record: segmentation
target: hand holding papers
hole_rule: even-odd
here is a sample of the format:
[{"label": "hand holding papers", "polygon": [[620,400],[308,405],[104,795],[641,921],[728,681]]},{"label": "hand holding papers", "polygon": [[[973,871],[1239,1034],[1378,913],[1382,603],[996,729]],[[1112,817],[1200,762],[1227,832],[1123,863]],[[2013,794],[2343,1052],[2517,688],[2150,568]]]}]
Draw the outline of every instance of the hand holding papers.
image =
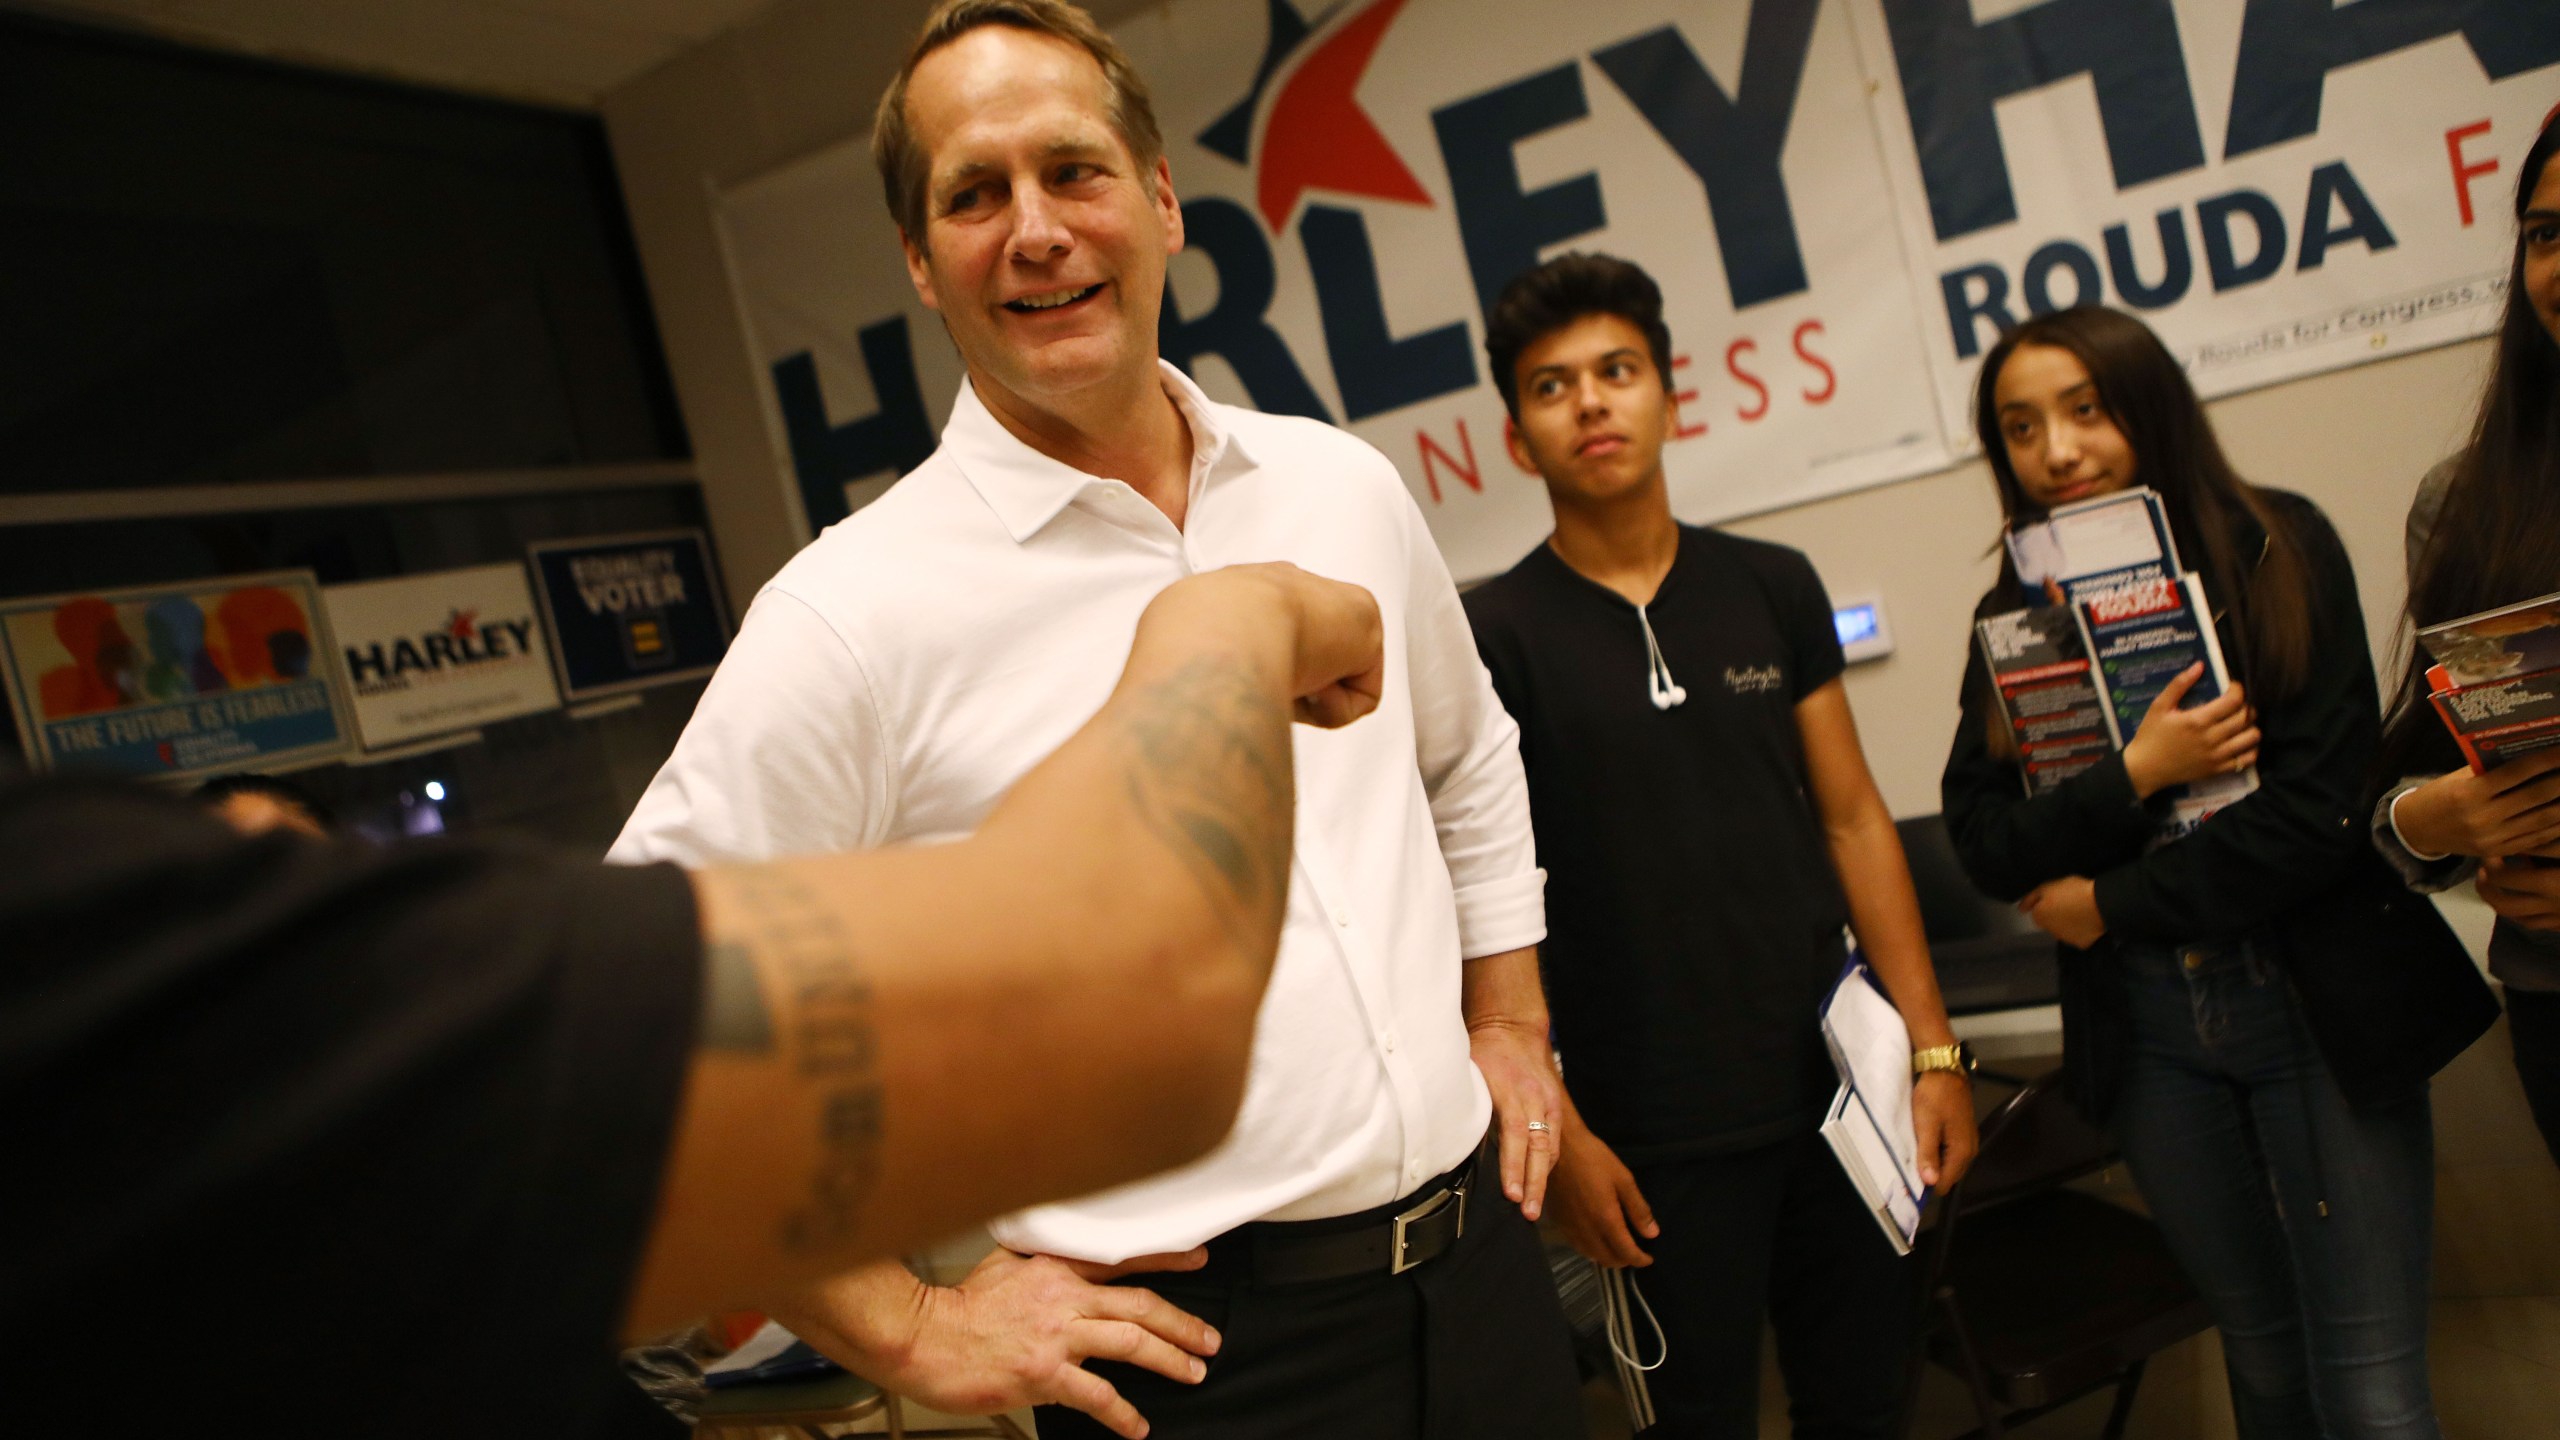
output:
[{"label": "hand holding papers", "polygon": [[1862,960],[1853,958],[1824,1004],[1822,1030],[1842,1082],[1820,1130],[1898,1254],[1910,1253],[1927,1193],[1920,1176],[1912,1113],[1911,1049],[1907,1027]]},{"label": "hand holding papers", "polygon": [[[2013,526],[2006,542],[2022,587],[2044,593],[2053,603],[1978,621],[1976,638],[1994,682],[2030,795],[2048,792],[2130,742],[2154,700],[2182,673],[2201,663],[2204,672],[2183,697],[2184,705],[2202,704],[2222,694],[2230,679],[2200,580],[2183,570],[2159,495],[2138,487],[2054,510],[2046,519]],[[2255,767],[2165,790],[2158,841],[2174,840],[2256,787]]]}]

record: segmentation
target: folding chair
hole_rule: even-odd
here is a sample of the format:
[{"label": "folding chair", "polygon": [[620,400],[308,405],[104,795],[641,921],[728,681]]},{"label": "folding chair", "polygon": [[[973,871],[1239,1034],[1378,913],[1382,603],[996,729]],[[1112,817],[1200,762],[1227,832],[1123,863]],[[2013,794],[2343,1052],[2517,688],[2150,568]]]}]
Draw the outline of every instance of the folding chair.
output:
[{"label": "folding chair", "polygon": [[1915,1357],[1907,1395],[1916,1395],[1923,1365],[1933,1361],[1964,1380],[1980,1424],[1961,1440],[2001,1440],[2011,1429],[2111,1384],[2116,1389],[2104,1440],[2121,1440],[2149,1356],[2210,1327],[2207,1309],[2148,1218],[2065,1186],[2115,1163],[2112,1141],[2084,1120],[2061,1094],[2059,1072],[2026,1083],[1987,1120],[1977,1163],[1946,1197],[1937,1224],[1923,1242],[1926,1307],[1923,1358]]}]

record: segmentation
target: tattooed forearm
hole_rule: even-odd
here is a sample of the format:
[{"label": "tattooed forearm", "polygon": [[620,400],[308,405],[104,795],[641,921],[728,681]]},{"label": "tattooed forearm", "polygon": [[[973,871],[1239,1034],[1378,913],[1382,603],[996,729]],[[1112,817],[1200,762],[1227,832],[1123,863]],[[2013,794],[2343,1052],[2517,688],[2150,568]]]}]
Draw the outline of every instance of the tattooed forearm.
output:
[{"label": "tattooed forearm", "polygon": [[[768,869],[733,871],[734,927],[710,946],[711,986],[703,1042],[707,1047],[771,1055],[778,1039],[785,1062],[819,1089],[819,1159],[810,1179],[807,1202],[785,1219],[783,1242],[794,1250],[842,1244],[855,1230],[877,1174],[884,1106],[870,987],[842,920],[792,875]],[[767,1014],[757,971],[769,976],[781,1000],[779,1023]]]},{"label": "tattooed forearm", "polygon": [[705,989],[700,1044],[707,1049],[756,1054],[771,1054],[774,1041],[771,1021],[750,946],[724,939],[707,946]]},{"label": "tattooed forearm", "polygon": [[1226,925],[1242,937],[1247,918],[1278,911],[1285,901],[1291,840],[1293,790],[1288,721],[1253,677],[1233,662],[1199,659],[1141,691],[1128,721],[1127,789],[1138,815],[1182,860],[1211,895]]}]

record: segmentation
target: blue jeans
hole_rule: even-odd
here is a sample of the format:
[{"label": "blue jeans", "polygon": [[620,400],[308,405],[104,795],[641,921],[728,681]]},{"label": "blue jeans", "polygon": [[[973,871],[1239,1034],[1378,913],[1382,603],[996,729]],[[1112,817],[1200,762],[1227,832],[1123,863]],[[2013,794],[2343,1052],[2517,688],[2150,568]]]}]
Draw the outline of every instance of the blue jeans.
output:
[{"label": "blue jeans", "polygon": [[2131,1054],[2114,1122],[2123,1152],[2168,1244],[2206,1300],[2222,1335],[2238,1434],[2247,1440],[2437,1440],[2427,1368],[2432,1192],[2432,1122],[2424,1086],[2382,1105],[2350,1108],[2318,1055],[2284,976],[2249,944],[2168,946],[2116,946],[2132,1019]]}]

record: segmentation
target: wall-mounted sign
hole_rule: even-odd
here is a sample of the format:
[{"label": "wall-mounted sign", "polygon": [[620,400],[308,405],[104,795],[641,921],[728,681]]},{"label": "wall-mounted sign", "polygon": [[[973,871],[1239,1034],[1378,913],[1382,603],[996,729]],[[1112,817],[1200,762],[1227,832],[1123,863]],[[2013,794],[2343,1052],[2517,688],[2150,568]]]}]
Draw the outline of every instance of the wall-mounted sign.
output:
[{"label": "wall-mounted sign", "polygon": [[327,652],[331,643],[310,572],[282,572],[151,587],[0,601],[0,667],[30,762],[38,769],[85,770],[163,778],[303,765],[343,754],[353,733]]},{"label": "wall-mounted sign", "polygon": [[[1343,424],[1397,463],[1455,574],[1503,571],[1550,528],[1548,499],[1503,456],[1504,409],[1483,362],[1484,312],[1512,275],[1565,249],[1610,252],[1642,263],[1663,285],[1680,409],[1665,468],[1676,514],[1709,523],[1939,469],[1976,448],[1965,400],[1983,349],[2006,322],[2085,300],[2141,312],[2210,397],[2485,333],[2499,312],[2514,232],[2504,204],[2518,164],[2560,87],[2560,5],[2548,0],[2002,0],[1612,0],[1173,0],[1136,11],[1113,29],[1151,85],[1186,229],[1167,274],[1160,346],[1217,398]],[[854,137],[724,193],[720,209],[742,311],[811,532],[841,517],[930,454],[962,379],[958,358],[911,285],[864,138]]]},{"label": "wall-mounted sign", "polygon": [[574,701],[709,675],[725,651],[729,627],[706,535],[690,530],[594,538],[534,545],[528,552],[564,695]]},{"label": "wall-mounted sign", "polygon": [[331,587],[324,596],[363,743],[373,750],[555,707],[559,704],[548,647],[522,565],[496,565]]}]

